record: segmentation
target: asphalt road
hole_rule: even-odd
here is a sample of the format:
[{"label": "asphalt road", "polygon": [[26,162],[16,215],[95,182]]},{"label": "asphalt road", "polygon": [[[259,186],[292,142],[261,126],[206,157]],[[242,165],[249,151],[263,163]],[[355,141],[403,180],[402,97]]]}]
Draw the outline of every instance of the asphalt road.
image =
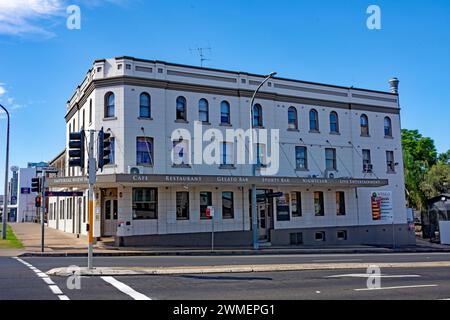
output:
[{"label": "asphalt road", "polygon": [[[85,266],[87,258],[26,258],[19,260],[4,256],[0,261],[0,300],[26,299],[115,300],[149,299],[156,300],[170,299],[175,300],[255,300],[329,299],[374,300],[416,299],[434,300],[450,298],[450,268],[442,268],[438,267],[389,269],[382,270],[381,289],[367,290],[366,270],[339,270],[288,272],[277,272],[242,274],[225,274],[203,275],[111,277],[80,278],[81,289],[69,289],[66,278],[45,276],[44,272],[56,267]],[[375,262],[413,262],[450,261],[450,254],[383,254],[327,255],[212,257],[100,257],[94,259],[95,266],[168,266],[244,264],[301,263],[309,263]]]}]

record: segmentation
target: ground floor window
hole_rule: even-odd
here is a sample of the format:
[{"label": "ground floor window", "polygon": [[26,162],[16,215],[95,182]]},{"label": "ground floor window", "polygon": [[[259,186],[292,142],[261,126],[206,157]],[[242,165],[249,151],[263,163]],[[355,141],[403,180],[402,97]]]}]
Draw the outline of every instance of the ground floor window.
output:
[{"label": "ground floor window", "polygon": [[346,214],[345,203],[345,193],[343,192],[336,192],[336,213],[338,216],[342,216]]},{"label": "ground floor window", "polygon": [[318,216],[324,216],[324,197],[323,192],[314,192],[314,203],[315,215]]},{"label": "ground floor window", "polygon": [[301,192],[292,192],[291,195],[291,205],[292,217],[301,217],[302,215],[302,204],[301,206],[302,197]]},{"label": "ground floor window", "polygon": [[208,206],[212,206],[212,193],[210,192],[200,192],[200,218],[203,219],[208,219],[207,214],[206,216]]},{"label": "ground floor window", "polygon": [[177,192],[176,195],[176,212],[177,220],[189,220],[189,192]]},{"label": "ground floor window", "polygon": [[222,192],[222,218],[225,219],[234,219],[234,196],[233,192],[227,192]]},{"label": "ground floor window", "polygon": [[157,219],[158,217],[157,211],[158,203],[158,193],[156,188],[133,188],[133,202],[132,206],[133,210],[133,220],[142,220]]}]

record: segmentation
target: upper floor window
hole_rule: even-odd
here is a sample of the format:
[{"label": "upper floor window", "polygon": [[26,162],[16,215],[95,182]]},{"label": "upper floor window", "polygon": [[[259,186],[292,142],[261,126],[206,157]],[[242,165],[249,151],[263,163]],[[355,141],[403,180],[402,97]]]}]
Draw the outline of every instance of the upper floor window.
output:
[{"label": "upper floor window", "polygon": [[112,137],[110,139],[110,150],[109,159],[111,165],[115,164],[115,139],[116,138]]},{"label": "upper floor window", "polygon": [[337,170],[336,151],[336,149],[332,148],[327,148],[325,149],[326,163],[326,170]]},{"label": "upper floor window", "polygon": [[288,110],[288,129],[295,130],[299,129],[298,128],[298,118],[297,109],[294,107],[290,107]]},{"label": "upper floor window", "polygon": [[307,151],[306,147],[301,146],[297,146],[295,149],[296,161],[296,169],[301,170],[307,170],[308,166],[307,165]]},{"label": "upper floor window", "polygon": [[392,151],[386,151],[386,155],[387,171],[389,173],[395,173],[395,166],[396,168],[394,157],[394,152]]},{"label": "upper floor window", "polygon": [[334,111],[330,113],[330,132],[333,133],[339,133],[339,123],[338,114]]},{"label": "upper floor window", "polygon": [[176,120],[188,121],[187,120],[187,103],[186,98],[185,98],[181,96],[177,98],[176,103]]},{"label": "upper floor window", "polygon": [[153,138],[147,137],[137,137],[136,140],[136,159],[137,165],[153,165]]},{"label": "upper floor window", "polygon": [[204,123],[208,123],[209,121],[209,104],[207,100],[205,99],[201,99],[199,102],[199,121],[203,122]]},{"label": "upper floor window", "polygon": [[392,122],[390,118],[389,117],[385,117],[384,120],[384,133],[385,137],[392,137]]},{"label": "upper floor window", "polygon": [[373,168],[371,160],[371,151],[368,149],[364,149],[362,150],[363,160],[363,172],[366,173],[371,173],[373,170]]},{"label": "upper floor window", "polygon": [[262,108],[260,104],[255,104],[253,108],[253,127],[262,127],[263,125],[263,121]]},{"label": "upper floor window", "polygon": [[230,105],[227,101],[223,101],[221,104],[221,124],[229,124],[231,123],[230,110]]},{"label": "upper floor window", "polygon": [[83,109],[82,116],[82,129],[85,129],[85,109]]},{"label": "upper floor window", "polygon": [[93,123],[92,122],[92,98],[89,103],[89,124]]},{"label": "upper floor window", "polygon": [[107,118],[111,118],[115,117],[115,97],[114,93],[110,92],[108,92],[105,96],[105,100],[104,117]]},{"label": "upper floor window", "polygon": [[222,165],[233,165],[233,144],[229,142],[223,142],[222,145],[221,164]]},{"label": "upper floor window", "polygon": [[172,161],[174,166],[181,166],[188,165],[190,164],[190,160],[189,141],[187,140],[181,139],[177,141],[173,141],[173,157]]},{"label": "upper floor window", "polygon": [[309,113],[310,131],[319,131],[319,127],[318,112],[314,109],[312,109]]},{"label": "upper floor window", "polygon": [[367,115],[363,114],[364,115],[361,115],[360,119],[361,135],[364,136],[369,136],[369,121]]},{"label": "upper floor window", "polygon": [[263,167],[267,165],[266,150],[266,145],[261,143],[257,143],[256,146],[256,165],[260,167]]},{"label": "upper floor window", "polygon": [[140,96],[140,107],[139,116],[142,118],[151,118],[151,98],[149,94],[147,93],[142,93]]}]

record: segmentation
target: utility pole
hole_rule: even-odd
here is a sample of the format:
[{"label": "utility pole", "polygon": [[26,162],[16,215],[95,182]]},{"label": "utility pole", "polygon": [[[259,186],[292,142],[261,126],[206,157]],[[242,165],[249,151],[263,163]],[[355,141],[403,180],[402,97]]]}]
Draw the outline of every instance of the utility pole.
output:
[{"label": "utility pole", "polygon": [[[265,78],[260,84],[254,92],[250,104],[250,122],[249,149],[250,153],[249,160],[252,165],[252,176],[256,176],[256,164],[254,156],[253,147],[254,149],[253,142],[254,138],[253,137],[254,133],[256,133],[254,129],[253,108],[254,102],[257,94],[264,84],[271,78],[277,74],[276,72],[273,72]],[[256,194],[257,190],[255,184],[252,184],[251,188],[252,192],[251,202],[252,222],[252,229],[253,247],[254,251],[259,249],[259,235],[258,228],[257,205],[257,198]]]},{"label": "utility pole", "polygon": [[5,107],[0,104],[0,108],[2,108],[5,112],[7,116],[7,120],[6,143],[6,149],[5,172],[4,195],[3,211],[2,218],[2,240],[6,240],[6,233],[7,224],[6,226],[8,215],[8,207],[7,203],[8,195],[8,179],[9,167],[8,169],[9,163],[9,143],[10,137],[9,139],[10,133],[10,116],[8,111]]},{"label": "utility pole", "polygon": [[88,167],[89,193],[88,218],[89,222],[88,227],[88,269],[93,269],[93,240],[94,214],[93,210],[94,204],[94,186],[96,182],[96,177],[97,165],[96,160],[94,156],[94,148],[95,142],[94,138],[95,130],[90,130],[89,132]]}]

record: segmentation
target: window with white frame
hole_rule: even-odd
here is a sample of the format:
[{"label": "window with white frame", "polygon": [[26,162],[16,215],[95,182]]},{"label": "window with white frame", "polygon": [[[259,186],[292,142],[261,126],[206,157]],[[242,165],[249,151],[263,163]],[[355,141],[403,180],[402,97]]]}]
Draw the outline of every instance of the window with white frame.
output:
[{"label": "window with white frame", "polygon": [[184,139],[179,139],[181,140],[173,141],[173,146],[172,161],[174,166],[181,166],[190,165],[190,150],[189,146],[190,144],[188,140]]},{"label": "window with white frame", "polygon": [[234,164],[233,147],[233,143],[229,142],[222,142],[221,155],[221,165],[232,165]]}]

